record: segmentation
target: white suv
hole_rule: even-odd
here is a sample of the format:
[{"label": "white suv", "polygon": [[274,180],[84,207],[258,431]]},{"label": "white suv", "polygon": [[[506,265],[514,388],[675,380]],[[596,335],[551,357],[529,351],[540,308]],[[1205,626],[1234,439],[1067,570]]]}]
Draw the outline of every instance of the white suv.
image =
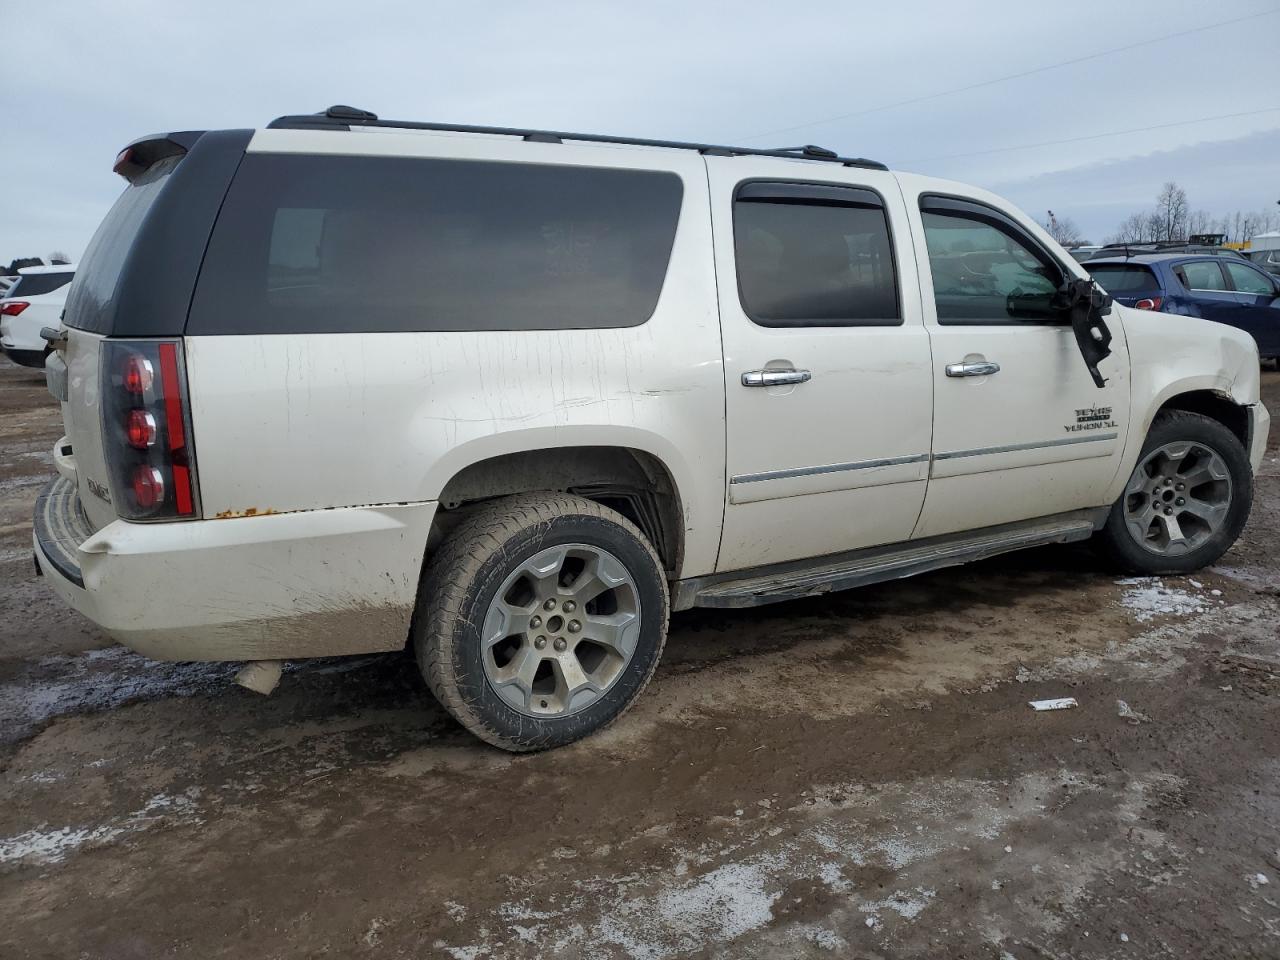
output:
[{"label": "white suv", "polygon": [[0,348],[13,362],[30,367],[43,367],[50,347],[40,333],[46,326],[57,329],[76,266],[72,264],[20,268],[17,282],[0,298]]},{"label": "white suv", "polygon": [[894,578],[1029,546],[1094,538],[1126,569],[1151,573],[1195,570],[1227,551],[1245,524],[1270,418],[1259,400],[1258,354],[1248,334],[1206,321],[1115,306],[1031,218],[987,192],[813,149],[772,151],[531,131],[391,122],[345,107],[321,114],[281,118],[264,129],[164,135],[134,142],[116,163],[129,185],[85,253],[47,374],[62,404],[67,436],[54,449],[59,476],[40,497],[35,520],[36,559],[57,593],[125,644],[154,658],[264,661],[398,649],[412,641],[430,689],[469,730],[504,749],[533,750],[571,742],[618,717],[649,681],[664,645],[669,609],[749,606]]}]

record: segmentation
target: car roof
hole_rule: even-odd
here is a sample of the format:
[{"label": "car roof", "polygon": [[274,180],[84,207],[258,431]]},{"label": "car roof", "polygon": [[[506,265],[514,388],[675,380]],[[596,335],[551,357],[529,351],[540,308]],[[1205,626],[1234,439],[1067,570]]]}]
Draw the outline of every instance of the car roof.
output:
[{"label": "car roof", "polygon": [[73,263],[71,264],[62,264],[42,266],[35,266],[19,268],[18,272],[19,276],[35,275],[70,272],[74,273],[78,265]]},{"label": "car roof", "polygon": [[[700,154],[728,156],[751,155],[834,163],[841,166],[888,170],[886,164],[860,157],[844,157],[829,149],[812,144],[774,149],[718,145],[538,129],[483,126],[433,122],[386,120],[369,111],[345,105],[335,105],[315,114],[281,116],[267,125],[269,129],[349,131],[356,129],[381,128],[389,130],[452,134],[471,134],[485,136],[509,136],[532,142],[559,143],[567,141],[695,151]],[[162,141],[166,135],[157,135],[135,141],[130,147]],[[199,136],[195,131],[182,134],[168,134],[169,138]]]}]

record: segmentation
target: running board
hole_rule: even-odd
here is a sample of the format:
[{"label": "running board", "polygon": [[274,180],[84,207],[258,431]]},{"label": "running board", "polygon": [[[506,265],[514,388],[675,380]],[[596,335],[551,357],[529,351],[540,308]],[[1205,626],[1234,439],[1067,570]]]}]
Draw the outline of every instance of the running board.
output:
[{"label": "running board", "polygon": [[1025,548],[1084,540],[1090,537],[1105,519],[1107,508],[1102,508],[995,527],[801,561],[680,581],[674,590],[673,609],[680,610],[692,607],[741,608],[800,598],[896,579],[974,561]]}]

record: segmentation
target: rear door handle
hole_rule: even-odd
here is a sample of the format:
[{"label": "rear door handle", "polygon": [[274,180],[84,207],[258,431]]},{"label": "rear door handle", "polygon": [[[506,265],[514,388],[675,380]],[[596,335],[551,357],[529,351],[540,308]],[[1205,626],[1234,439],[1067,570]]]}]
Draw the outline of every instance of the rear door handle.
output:
[{"label": "rear door handle", "polygon": [[962,377],[975,377],[991,375],[999,372],[1001,368],[998,363],[989,361],[982,361],[978,362],[965,362],[949,364],[945,366],[945,373],[947,377],[957,378]]},{"label": "rear door handle", "polygon": [[744,372],[741,376],[741,384],[746,387],[765,387],[794,384],[801,384],[812,380],[812,373],[808,370],[767,369]]}]

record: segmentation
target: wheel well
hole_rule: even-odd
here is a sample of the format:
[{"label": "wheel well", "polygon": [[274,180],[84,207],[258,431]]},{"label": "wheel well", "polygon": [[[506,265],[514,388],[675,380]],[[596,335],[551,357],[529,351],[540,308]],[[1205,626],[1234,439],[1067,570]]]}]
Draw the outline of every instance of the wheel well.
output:
[{"label": "wheel well", "polygon": [[635,524],[654,546],[671,576],[678,572],[683,554],[684,513],[675,484],[664,464],[651,454],[631,448],[609,447],[564,447],[518,452],[487,459],[465,467],[449,481],[439,496],[440,508],[433,529],[433,541],[447,533],[475,504],[503,496],[540,491],[570,492],[615,510]]},{"label": "wheel well", "polygon": [[1201,390],[1178,395],[1167,400],[1156,414],[1169,410],[1179,410],[1201,414],[1222,423],[1239,439],[1247,451],[1250,445],[1249,429],[1250,423],[1248,411],[1225,395],[1207,390]]}]

